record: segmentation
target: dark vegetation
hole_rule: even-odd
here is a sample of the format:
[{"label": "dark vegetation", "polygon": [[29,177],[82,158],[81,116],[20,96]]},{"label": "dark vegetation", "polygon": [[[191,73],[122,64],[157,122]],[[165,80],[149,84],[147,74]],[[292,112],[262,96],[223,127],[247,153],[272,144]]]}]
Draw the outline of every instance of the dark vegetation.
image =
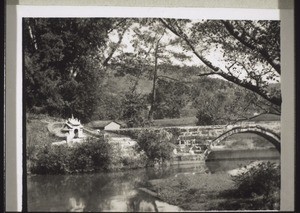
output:
[{"label": "dark vegetation", "polygon": [[109,148],[108,143],[102,142],[98,140],[96,141],[89,140],[87,143],[77,144],[71,148],[67,145],[53,146],[49,145],[45,146],[39,146],[35,157],[31,159],[31,163],[30,172],[37,174],[59,174],[79,172],[90,172],[100,170],[107,170],[109,163]]},{"label": "dark vegetation", "polygon": [[232,177],[236,188],[222,192],[220,195],[229,199],[225,202],[218,203],[218,208],[223,209],[238,210],[236,209],[245,210],[280,210],[280,173],[281,175],[280,165],[274,163],[268,162],[263,162],[254,167],[250,168],[247,172]]},{"label": "dark vegetation", "polygon": [[235,193],[237,197],[246,198],[251,198],[255,199],[258,198],[258,202],[253,205],[257,206],[250,206],[243,206],[244,209],[265,209],[272,210],[279,209],[280,205],[280,176],[281,172],[280,170],[280,166],[269,162],[265,163],[260,163],[257,167],[253,167],[249,169],[246,173],[233,177],[233,181],[234,181],[237,187],[237,191]]},{"label": "dark vegetation", "polygon": [[145,153],[148,158],[148,165],[152,165],[156,163],[163,164],[167,161],[171,160],[172,156],[172,152],[175,146],[174,144],[176,140],[176,138],[170,133],[162,129],[158,131],[149,130],[145,130],[140,132],[137,138],[138,146],[138,150],[141,151],[145,152]]},{"label": "dark vegetation", "polygon": [[118,145],[108,143],[106,140],[98,138],[89,138],[86,142],[74,144],[73,146],[63,145],[56,146],[50,145],[36,145],[34,152],[27,152],[28,172],[34,174],[60,174],[83,173],[102,171],[114,171],[118,170],[142,168],[146,166],[148,158],[142,154],[138,153],[134,150],[128,150],[125,154]]}]

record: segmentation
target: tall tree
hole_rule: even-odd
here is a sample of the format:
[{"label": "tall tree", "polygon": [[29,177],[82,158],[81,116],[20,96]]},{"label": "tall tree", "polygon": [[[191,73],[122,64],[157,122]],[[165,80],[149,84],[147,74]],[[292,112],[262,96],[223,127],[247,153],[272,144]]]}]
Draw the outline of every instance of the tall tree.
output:
[{"label": "tall tree", "polygon": [[141,94],[137,93],[135,89],[126,92],[122,100],[123,100],[122,107],[122,120],[126,120],[124,121],[126,122],[128,127],[142,127],[148,124],[147,117],[147,111],[148,111],[147,107],[146,96]]},{"label": "tall tree", "polygon": [[161,48],[160,43],[165,33],[165,29],[161,29],[163,30],[161,34],[157,39],[155,43],[154,54],[154,62],[153,77],[152,90],[151,97],[149,114],[148,115],[148,119],[150,122],[153,121],[153,114],[156,109],[157,105],[156,100],[156,90],[158,75],[158,62],[159,56],[160,58],[159,52],[161,52]]},{"label": "tall tree", "polygon": [[188,85],[178,81],[174,81],[166,79],[158,79],[156,93],[157,93],[156,98],[156,109],[154,113],[154,119],[173,118],[177,118],[181,117],[181,112],[184,107],[190,102],[190,85]]},{"label": "tall tree", "polygon": [[[105,67],[115,52],[122,39],[125,32],[129,25],[127,20],[111,19],[87,18],[28,18],[24,20],[24,64],[26,84],[26,106],[28,110],[37,109],[40,111],[63,116],[70,116],[71,112],[76,116],[84,120],[89,119],[93,113],[97,104],[98,97],[101,92],[101,83],[104,77]],[[119,38],[117,43],[109,42],[109,33],[116,28],[118,29]]]},{"label": "tall tree", "polygon": [[174,39],[173,35],[166,32],[166,27],[162,26],[158,19],[136,19],[135,22],[134,27],[132,27],[132,34],[131,41],[134,51],[129,53],[127,52],[121,54],[115,65],[120,68],[119,74],[124,75],[129,74],[135,76],[137,80],[135,86],[137,86],[140,78],[145,77],[149,78],[152,82],[152,87],[149,100],[149,107],[148,120],[152,121],[157,108],[157,100],[158,80],[160,79],[169,78],[164,73],[165,64],[173,64],[172,59],[187,60],[191,58],[174,50],[169,47],[176,47],[178,44],[178,39]]}]

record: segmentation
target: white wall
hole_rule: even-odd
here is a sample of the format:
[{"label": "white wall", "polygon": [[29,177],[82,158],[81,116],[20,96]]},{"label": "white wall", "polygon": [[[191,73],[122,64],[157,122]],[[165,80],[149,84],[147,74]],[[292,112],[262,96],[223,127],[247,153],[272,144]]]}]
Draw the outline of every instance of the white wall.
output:
[{"label": "white wall", "polygon": [[120,129],[120,125],[114,122],[112,122],[110,123],[104,127],[104,130],[113,130]]}]

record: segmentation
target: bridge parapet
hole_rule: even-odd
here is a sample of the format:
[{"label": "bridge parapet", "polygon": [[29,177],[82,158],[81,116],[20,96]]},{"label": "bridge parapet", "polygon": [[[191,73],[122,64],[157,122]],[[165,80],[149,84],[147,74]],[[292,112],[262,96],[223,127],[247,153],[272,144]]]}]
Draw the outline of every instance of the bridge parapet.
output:
[{"label": "bridge parapet", "polygon": [[196,136],[200,139],[213,139],[218,137],[226,132],[236,128],[242,128],[244,129],[258,127],[269,130],[275,133],[280,135],[280,122],[242,122],[244,123],[240,123],[232,125],[227,125],[207,126],[201,126],[196,129],[192,128],[187,129],[187,131],[186,131],[181,134],[180,133],[179,139],[190,138],[194,136]]},{"label": "bridge parapet", "polygon": [[[116,133],[130,136],[133,133],[137,134],[139,132],[146,129],[158,130],[163,129],[170,132],[178,132],[175,134],[179,134],[178,140],[184,143],[186,142],[189,143],[192,141],[196,141],[197,144],[201,144],[208,145],[217,138],[225,133],[230,131],[230,134],[236,133],[249,132],[264,134],[264,130],[271,133],[271,134],[280,136],[280,121],[264,121],[256,122],[250,121],[239,122],[231,125],[221,125],[199,126],[194,126],[172,127],[163,127],[159,128],[155,127],[145,128],[130,128],[122,129],[114,131]],[[261,128],[258,130],[255,131],[255,128]],[[235,131],[231,131],[234,129],[240,129]]]}]

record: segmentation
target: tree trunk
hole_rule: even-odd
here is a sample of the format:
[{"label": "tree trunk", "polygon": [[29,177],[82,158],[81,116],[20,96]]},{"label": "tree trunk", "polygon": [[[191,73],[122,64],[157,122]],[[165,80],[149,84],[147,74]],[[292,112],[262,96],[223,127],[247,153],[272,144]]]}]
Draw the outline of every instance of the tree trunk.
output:
[{"label": "tree trunk", "polygon": [[157,41],[156,43],[154,55],[155,59],[155,63],[153,77],[152,95],[151,100],[151,104],[148,116],[148,120],[151,121],[153,121],[153,114],[155,110],[156,106],[156,102],[155,104],[156,98],[156,86],[158,69],[157,64],[158,66],[158,55],[159,45],[160,41],[164,34],[164,31],[161,36]]},{"label": "tree trunk", "polygon": [[148,116],[148,120],[151,121],[153,121],[153,115],[156,105],[155,107],[156,95],[156,88],[157,74],[158,70],[157,67],[158,53],[157,55],[158,49],[158,42],[155,49],[155,63],[153,77],[152,95],[151,100],[151,104]]}]

